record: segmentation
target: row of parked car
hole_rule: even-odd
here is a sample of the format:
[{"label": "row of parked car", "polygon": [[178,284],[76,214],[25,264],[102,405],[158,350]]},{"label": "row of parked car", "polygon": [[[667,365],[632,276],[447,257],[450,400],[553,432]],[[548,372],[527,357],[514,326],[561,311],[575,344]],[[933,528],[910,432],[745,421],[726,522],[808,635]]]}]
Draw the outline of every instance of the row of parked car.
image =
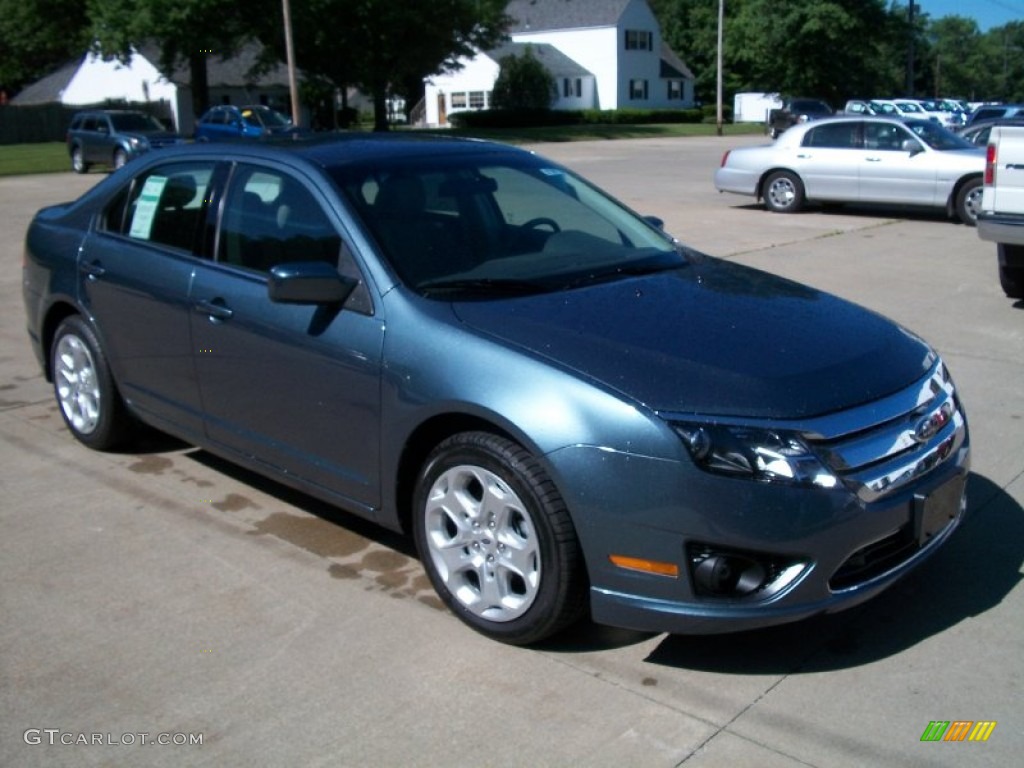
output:
[{"label": "row of parked car", "polygon": [[[151,149],[184,143],[187,139],[179,133],[169,130],[153,116],[139,111],[119,110],[90,110],[77,113],[73,116],[66,139],[73,171],[85,174],[94,163],[119,168],[131,159]],[[203,141],[261,137],[299,132],[288,117],[267,106],[261,105],[238,106],[220,105],[209,109],[197,122],[194,134],[195,141]]]},{"label": "row of parked car", "polygon": [[973,107],[967,103],[956,99],[916,99],[904,98],[863,100],[857,99],[847,101],[842,110],[836,113],[824,100],[809,98],[795,98],[786,100],[781,108],[770,110],[766,122],[766,131],[773,139],[793,125],[838,114],[864,116],[873,116],[928,120],[960,133],[973,143],[983,145],[987,142],[990,129],[995,121],[1014,119],[1024,120],[1024,104],[983,104]]}]

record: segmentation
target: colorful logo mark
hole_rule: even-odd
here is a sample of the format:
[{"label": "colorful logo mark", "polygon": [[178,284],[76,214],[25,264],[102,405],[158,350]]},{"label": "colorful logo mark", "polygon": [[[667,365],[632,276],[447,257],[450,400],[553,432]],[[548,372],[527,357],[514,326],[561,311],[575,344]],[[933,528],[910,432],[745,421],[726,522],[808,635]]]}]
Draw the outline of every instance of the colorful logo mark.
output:
[{"label": "colorful logo mark", "polygon": [[983,742],[988,740],[997,725],[997,721],[930,721],[921,737],[920,741],[976,741]]}]

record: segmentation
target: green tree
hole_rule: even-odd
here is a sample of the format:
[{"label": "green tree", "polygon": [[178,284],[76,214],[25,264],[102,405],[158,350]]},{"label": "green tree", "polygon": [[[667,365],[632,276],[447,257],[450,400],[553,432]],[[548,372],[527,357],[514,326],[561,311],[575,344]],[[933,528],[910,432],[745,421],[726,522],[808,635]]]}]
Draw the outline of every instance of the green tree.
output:
[{"label": "green tree", "polygon": [[[997,72],[991,66],[990,57],[982,44],[982,36],[977,25],[973,20],[957,16],[946,16],[928,24],[926,34],[929,45],[919,60],[919,65],[925,72],[926,95],[938,97],[955,94],[961,94],[973,99],[979,91],[991,92],[996,85]],[[987,69],[988,75],[983,83],[979,79],[979,74]]]},{"label": "green tree", "polygon": [[0,84],[13,93],[29,83],[50,73],[57,67],[83,54],[89,43],[85,8],[79,0],[0,0],[0,35],[4,51],[0,58]]},{"label": "green tree", "polygon": [[522,56],[510,55],[502,57],[499,62],[500,71],[492,92],[492,103],[495,108],[517,110],[544,110],[549,108],[557,93],[554,77],[535,56],[531,47],[527,46]]},{"label": "green tree", "polygon": [[[420,0],[310,0],[305,3],[292,2],[293,24],[297,65],[306,77],[319,78],[340,88],[355,84],[373,97],[376,130],[388,130],[387,97],[397,92],[412,104],[424,78],[455,65],[458,58],[472,53],[474,48],[488,48],[504,37],[507,20],[504,14],[505,0],[435,0],[428,4]],[[271,30],[265,27],[260,34],[261,40],[283,57],[283,40],[270,36]]]},{"label": "green tree", "polygon": [[[689,66],[695,77],[695,95],[698,100],[707,103],[715,102],[717,88],[717,53],[718,3],[714,0],[650,0],[650,4],[659,21],[663,38],[669,45]],[[742,72],[728,64],[724,67],[723,80],[724,89],[729,92],[741,90],[745,79]],[[724,29],[727,35],[731,34],[733,23],[745,0],[726,0],[724,7],[725,14]],[[731,49],[727,40],[724,47],[727,52]]]},{"label": "green tree", "polygon": [[821,97],[837,105],[854,95],[901,92],[898,78],[894,83],[892,57],[901,47],[901,40],[906,30],[906,22],[886,9],[885,0],[746,0],[735,21],[729,39],[730,49],[729,60],[742,69],[751,89]]},{"label": "green tree", "polygon": [[[241,44],[252,37],[255,19],[262,13],[260,0],[242,3],[237,0],[87,0],[86,6],[91,24],[90,31],[97,50],[108,58],[128,59],[135,48],[147,42],[155,43],[160,49],[159,68],[167,74],[183,63],[189,68],[194,113],[199,116],[209,105],[207,58],[210,54],[226,57],[233,55]],[[275,6],[267,0],[262,0],[265,11]]]}]

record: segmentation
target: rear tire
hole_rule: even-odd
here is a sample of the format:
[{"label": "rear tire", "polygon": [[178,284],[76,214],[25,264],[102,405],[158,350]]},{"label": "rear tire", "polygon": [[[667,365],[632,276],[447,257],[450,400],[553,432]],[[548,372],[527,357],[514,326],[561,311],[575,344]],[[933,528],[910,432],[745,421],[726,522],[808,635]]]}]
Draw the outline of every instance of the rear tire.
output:
[{"label": "rear tire", "polygon": [[65,422],[74,437],[84,444],[96,450],[109,450],[125,442],[132,432],[136,422],[126,409],[117,390],[98,339],[90,326],[80,316],[70,316],[61,322],[55,334],[51,349],[51,366],[55,396]]},{"label": "rear tire", "polygon": [[998,242],[997,247],[998,264],[1000,284],[1006,296],[1015,299],[1024,299],[1024,245],[1012,245]]},{"label": "rear tire", "polygon": [[763,197],[766,208],[770,211],[778,213],[793,213],[802,209],[805,199],[804,187],[799,177],[790,171],[777,171],[769,176],[765,182],[763,189]]}]

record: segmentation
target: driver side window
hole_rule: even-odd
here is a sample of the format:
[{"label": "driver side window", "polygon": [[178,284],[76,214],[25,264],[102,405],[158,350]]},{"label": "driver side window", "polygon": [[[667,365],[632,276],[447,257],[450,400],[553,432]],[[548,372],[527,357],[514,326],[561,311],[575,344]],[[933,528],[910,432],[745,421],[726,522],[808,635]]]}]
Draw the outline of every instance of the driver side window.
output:
[{"label": "driver side window", "polygon": [[219,261],[254,271],[266,272],[278,264],[302,261],[325,261],[337,266],[341,243],[341,239],[320,204],[304,186],[295,179],[278,171],[254,166],[239,165],[232,177],[223,212],[218,253]]}]

